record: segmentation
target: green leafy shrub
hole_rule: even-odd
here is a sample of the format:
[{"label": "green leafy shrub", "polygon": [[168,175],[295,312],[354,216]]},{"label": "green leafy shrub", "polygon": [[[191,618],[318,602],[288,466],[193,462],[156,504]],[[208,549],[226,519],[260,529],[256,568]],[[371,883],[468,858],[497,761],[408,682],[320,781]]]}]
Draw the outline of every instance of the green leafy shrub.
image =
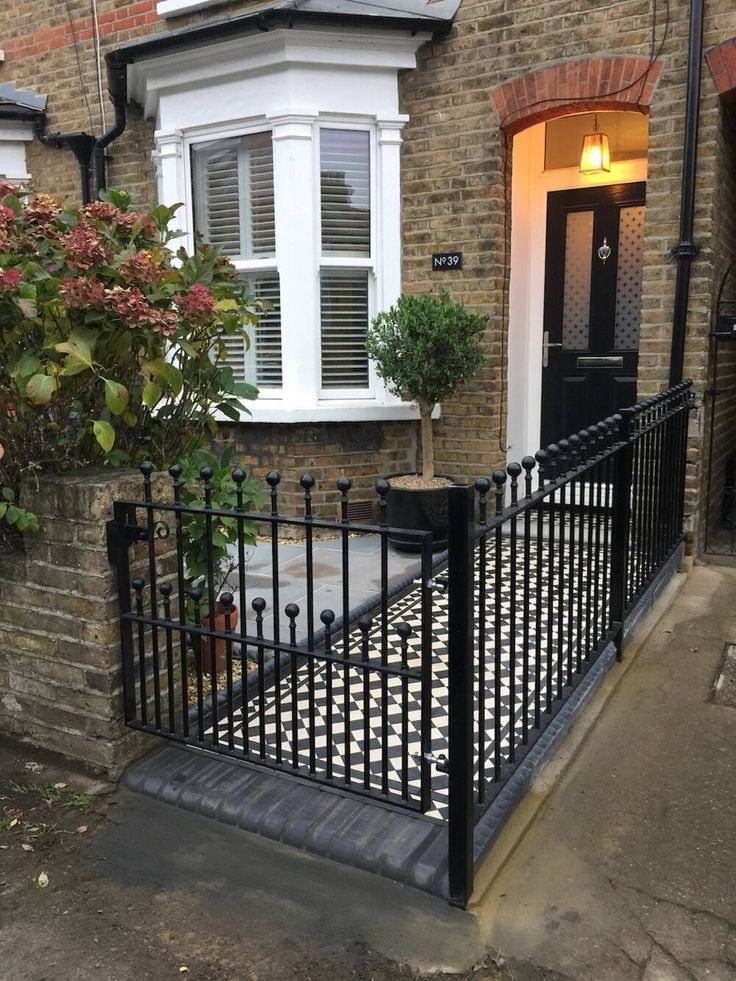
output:
[{"label": "green leafy shrub", "polygon": [[[201,616],[209,616],[209,562],[211,558],[213,569],[212,586],[214,596],[218,599],[228,580],[238,566],[237,555],[233,555],[230,548],[238,542],[238,518],[226,516],[212,519],[211,546],[207,534],[207,517],[202,513],[191,514],[184,512],[182,520],[182,541],[188,579],[191,587],[202,587]],[[195,450],[184,462],[178,479],[182,482],[181,499],[187,508],[200,509],[206,506],[204,487],[199,472],[204,468],[209,468],[210,507],[220,510],[235,510],[237,505],[237,483],[233,480],[232,459],[232,447],[227,447],[219,459],[204,449]],[[243,510],[248,511],[262,506],[267,497],[259,483],[246,475],[241,483]],[[243,540],[246,545],[256,545],[257,526],[255,522],[244,520],[243,525]]]},{"label": "green leafy shrub", "polygon": [[387,382],[392,392],[404,400],[416,403],[420,409],[422,444],[422,477],[431,481],[435,471],[432,421],[431,416],[436,404],[454,395],[462,385],[472,378],[485,361],[480,345],[488,317],[470,312],[463,304],[454,303],[446,290],[437,294],[401,295],[393,307],[375,317],[368,331],[365,345],[380,377]]},{"label": "green leafy shrub", "polygon": [[[258,303],[252,300],[231,263],[210,246],[199,245],[192,256],[182,249],[172,253],[170,223],[177,209],[159,206],[140,212],[132,211],[130,195],[110,190],[100,200],[68,213],[49,195],[30,195],[0,180],[0,487],[16,496],[21,482],[42,472],[61,472],[102,465],[134,465],[147,458],[159,469],[192,453],[216,427],[215,413],[236,421],[242,408],[241,400],[257,397],[254,387],[237,382],[225,360],[224,336],[248,338],[244,328],[256,321]],[[7,496],[1,522],[23,531],[33,530],[33,521]]]}]

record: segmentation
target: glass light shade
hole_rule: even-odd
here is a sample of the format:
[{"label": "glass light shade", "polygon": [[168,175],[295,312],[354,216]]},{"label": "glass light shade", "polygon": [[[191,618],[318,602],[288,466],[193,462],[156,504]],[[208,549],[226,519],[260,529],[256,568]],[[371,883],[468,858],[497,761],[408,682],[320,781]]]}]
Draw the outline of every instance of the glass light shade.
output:
[{"label": "glass light shade", "polygon": [[610,154],[608,137],[605,133],[595,132],[584,136],[579,168],[580,174],[593,174],[603,172],[610,172]]}]

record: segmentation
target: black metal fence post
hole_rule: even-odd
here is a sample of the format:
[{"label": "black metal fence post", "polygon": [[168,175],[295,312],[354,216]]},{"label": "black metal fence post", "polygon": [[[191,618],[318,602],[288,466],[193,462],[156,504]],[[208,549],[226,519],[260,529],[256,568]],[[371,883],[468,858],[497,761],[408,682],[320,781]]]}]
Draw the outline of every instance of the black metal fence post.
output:
[{"label": "black metal fence post", "polygon": [[474,489],[469,486],[452,486],[449,491],[448,610],[448,720],[449,766],[448,857],[449,902],[464,909],[472,891],[474,867],[473,854],[473,641],[474,626],[473,605],[474,571],[473,563]]},{"label": "black metal fence post", "polygon": [[634,444],[632,439],[631,424],[635,409],[623,409],[614,417],[618,422],[620,447],[614,461],[613,472],[611,538],[610,604],[612,625],[615,631],[614,640],[618,661],[623,659],[624,626],[627,598],[632,481]]}]

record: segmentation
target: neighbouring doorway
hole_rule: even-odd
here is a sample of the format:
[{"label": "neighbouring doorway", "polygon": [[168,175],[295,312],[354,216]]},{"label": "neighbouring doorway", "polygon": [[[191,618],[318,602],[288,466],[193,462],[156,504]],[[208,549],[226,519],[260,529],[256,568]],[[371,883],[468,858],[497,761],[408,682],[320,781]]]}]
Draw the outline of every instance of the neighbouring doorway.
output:
[{"label": "neighbouring doorway", "polygon": [[636,401],[636,392],[644,234],[645,183],[641,182],[553,192],[548,194],[542,355],[541,444],[547,445],[582,429]]}]

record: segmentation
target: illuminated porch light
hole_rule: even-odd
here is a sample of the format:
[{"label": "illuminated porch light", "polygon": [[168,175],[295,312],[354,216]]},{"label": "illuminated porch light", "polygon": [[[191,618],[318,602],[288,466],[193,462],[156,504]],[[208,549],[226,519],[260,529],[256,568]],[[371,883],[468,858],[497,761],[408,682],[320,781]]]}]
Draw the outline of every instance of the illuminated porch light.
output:
[{"label": "illuminated porch light", "polygon": [[592,174],[604,172],[610,172],[610,152],[607,134],[599,132],[597,113],[594,118],[594,132],[584,136],[579,168],[580,174]]}]

